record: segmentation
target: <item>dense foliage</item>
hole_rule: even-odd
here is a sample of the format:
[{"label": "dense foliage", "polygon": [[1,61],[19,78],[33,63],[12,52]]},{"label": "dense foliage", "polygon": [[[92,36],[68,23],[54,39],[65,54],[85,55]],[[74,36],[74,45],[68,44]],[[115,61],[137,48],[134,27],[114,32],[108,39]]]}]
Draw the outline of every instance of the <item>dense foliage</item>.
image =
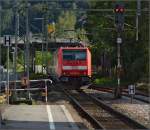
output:
[{"label": "dense foliage", "polygon": [[[46,22],[46,17],[49,22],[55,22],[56,26],[56,31],[54,35],[60,38],[77,38],[81,40],[89,40],[91,44],[90,46],[92,54],[92,61],[99,75],[98,76],[115,78],[117,61],[116,59],[117,53],[116,46],[116,32],[114,24],[114,14],[113,10],[115,2],[107,1],[90,1],[92,2],[86,1],[73,2],[74,0],[71,2],[52,2],[48,3],[44,2],[43,3],[35,2],[31,2],[29,19],[30,21],[30,32],[35,33],[42,33],[42,21],[37,21],[33,18],[39,17],[44,18],[44,25]],[[149,31],[149,17],[148,11],[142,11],[139,17],[139,39],[140,40],[136,41],[136,33],[135,25],[136,15],[136,11],[129,12],[125,12],[125,26],[123,34],[122,32],[123,43],[121,46],[121,53],[122,75],[122,79],[132,82],[147,79],[149,66],[148,61],[148,55],[149,47],[148,49]],[[7,34],[14,34],[14,27],[15,23],[14,16],[14,7],[13,2],[9,1],[4,1],[0,4],[2,4],[2,35]],[[20,18],[20,36],[23,36],[25,33],[26,5],[25,0],[23,0],[18,3]],[[136,1],[124,2],[126,9],[136,9]],[[111,11],[87,11],[83,9],[112,9]],[[18,63],[23,65],[23,52],[19,53]],[[41,54],[39,51],[37,54],[36,63],[41,65]],[[143,1],[141,8],[144,9],[148,9],[148,1]],[[4,47],[2,53],[3,57],[2,61],[4,65],[6,61],[5,48]],[[75,30],[68,32],[64,30]]]},{"label": "dense foliage", "polygon": [[[122,77],[123,79],[128,81],[133,82],[141,80],[143,81],[147,80],[148,82],[148,52],[149,28],[148,29],[149,23],[148,11],[142,11],[140,16],[139,19],[139,39],[140,40],[136,41],[136,28],[135,30],[136,24],[135,25],[136,16],[136,12],[134,11],[132,12],[125,12],[125,23],[124,32],[122,33],[123,43],[121,46],[121,55],[122,73]],[[117,34],[114,27],[114,14],[111,12],[101,12],[97,13],[92,12],[88,12],[88,24],[87,28],[86,28],[88,32],[92,32],[92,35],[88,37],[93,41],[93,44],[91,48],[93,55],[93,63],[101,68],[99,71],[102,77],[103,76],[112,76],[112,69],[115,70],[117,63],[116,64],[117,59],[116,40],[116,34]],[[110,9],[114,6],[114,2],[92,2],[91,7],[92,8],[97,8],[99,9],[106,8]],[[136,9],[136,2],[132,1],[134,2],[124,2],[125,8],[128,9]],[[148,2],[142,2],[142,9],[148,9]]]}]

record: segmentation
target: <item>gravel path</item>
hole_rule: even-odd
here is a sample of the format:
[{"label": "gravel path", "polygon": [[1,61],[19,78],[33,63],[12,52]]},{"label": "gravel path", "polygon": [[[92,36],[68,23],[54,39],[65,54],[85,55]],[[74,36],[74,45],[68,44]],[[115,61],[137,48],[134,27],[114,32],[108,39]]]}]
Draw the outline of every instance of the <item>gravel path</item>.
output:
[{"label": "gravel path", "polygon": [[145,126],[149,128],[150,128],[150,119],[149,114],[150,116],[150,110],[149,105],[145,104],[147,105],[141,104],[112,104],[112,107],[116,109],[122,113],[123,113],[128,116],[132,118]]}]

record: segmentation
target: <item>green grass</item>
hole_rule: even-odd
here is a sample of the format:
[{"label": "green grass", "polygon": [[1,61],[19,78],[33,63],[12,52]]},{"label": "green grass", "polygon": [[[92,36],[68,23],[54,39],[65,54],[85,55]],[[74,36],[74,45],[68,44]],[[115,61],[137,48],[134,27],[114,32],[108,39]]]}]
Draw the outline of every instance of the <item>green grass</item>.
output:
[{"label": "green grass", "polygon": [[115,86],[116,86],[117,82],[116,80],[108,78],[97,78],[92,82],[96,85],[103,86],[103,87],[107,87],[112,86],[110,87]]},{"label": "green grass", "polygon": [[[93,82],[94,84],[102,87],[113,87],[117,86],[117,79],[115,78],[110,78],[100,77],[102,78],[96,77],[94,81]],[[120,83],[121,81],[121,86],[124,87],[130,85],[128,84],[132,84],[127,81],[121,79],[121,80]]]}]

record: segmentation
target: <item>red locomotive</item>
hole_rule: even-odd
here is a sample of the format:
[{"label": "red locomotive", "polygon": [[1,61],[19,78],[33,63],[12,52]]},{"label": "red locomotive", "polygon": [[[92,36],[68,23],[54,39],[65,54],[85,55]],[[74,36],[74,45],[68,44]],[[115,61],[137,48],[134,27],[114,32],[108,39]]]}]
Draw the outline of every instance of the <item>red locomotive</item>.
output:
[{"label": "red locomotive", "polygon": [[90,81],[91,73],[91,54],[88,48],[86,47],[61,47],[54,53],[53,58],[52,65],[50,66],[50,70],[49,68],[51,74],[54,73],[55,73],[60,80],[64,82],[75,81],[77,81],[83,84],[88,83]]}]

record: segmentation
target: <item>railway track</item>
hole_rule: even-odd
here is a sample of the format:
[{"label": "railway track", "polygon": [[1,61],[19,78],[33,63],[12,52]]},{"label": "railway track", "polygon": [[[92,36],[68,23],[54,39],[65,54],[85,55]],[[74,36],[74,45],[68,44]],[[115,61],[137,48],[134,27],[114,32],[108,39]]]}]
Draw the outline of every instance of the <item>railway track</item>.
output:
[{"label": "railway track", "polygon": [[[150,96],[139,92],[135,92],[137,93],[133,96],[133,99],[138,100],[145,103],[150,103],[149,97]],[[102,91],[112,93],[114,92],[113,89],[109,88],[101,88],[93,87],[91,88],[99,91]],[[126,97],[130,97],[130,95],[128,95],[128,91],[127,90],[123,90],[122,93],[122,95]]]},{"label": "railway track", "polygon": [[116,111],[94,97],[92,97],[84,92],[83,91],[79,91],[73,90],[74,91],[69,91],[62,89],[65,94],[69,97],[76,108],[77,109],[78,109],[80,114],[85,117],[88,121],[92,123],[96,130],[97,129],[133,129],[146,129],[145,127],[135,121],[124,115],[123,115],[117,111]]}]

